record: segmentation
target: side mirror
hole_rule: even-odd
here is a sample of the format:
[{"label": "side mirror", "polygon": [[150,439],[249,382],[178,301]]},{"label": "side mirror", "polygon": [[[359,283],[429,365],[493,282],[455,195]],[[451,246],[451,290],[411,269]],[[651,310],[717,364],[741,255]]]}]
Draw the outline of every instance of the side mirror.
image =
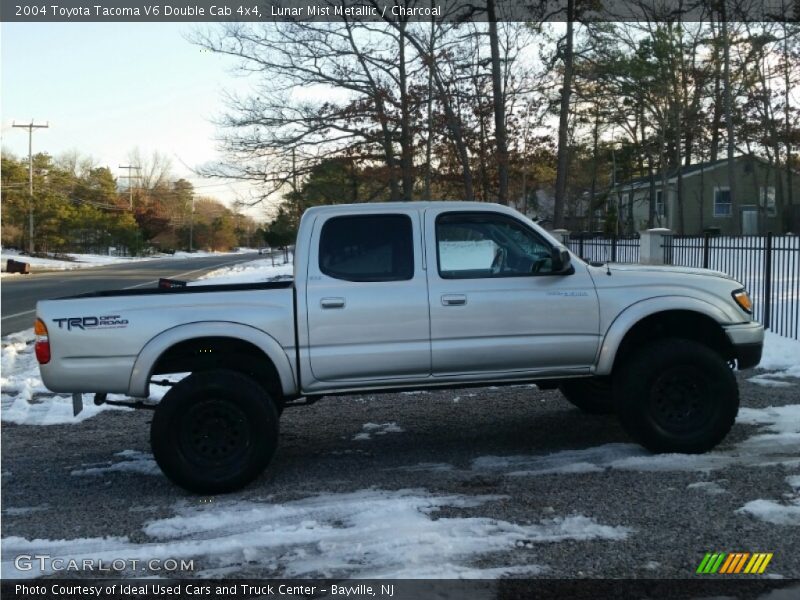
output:
[{"label": "side mirror", "polygon": [[567,272],[571,270],[571,265],[570,254],[566,249],[559,247],[552,247],[551,254],[552,272],[555,274]]}]

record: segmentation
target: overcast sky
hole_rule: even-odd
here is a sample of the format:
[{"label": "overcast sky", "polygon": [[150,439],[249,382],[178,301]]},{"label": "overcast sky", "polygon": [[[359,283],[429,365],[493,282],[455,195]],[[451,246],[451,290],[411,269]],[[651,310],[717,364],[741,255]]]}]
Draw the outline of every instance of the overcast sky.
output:
[{"label": "overcast sky", "polygon": [[[44,151],[55,156],[65,151],[76,150],[93,157],[102,165],[111,167],[115,176],[127,174],[116,166],[128,164],[128,152],[137,146],[146,156],[156,149],[172,158],[174,175],[186,177],[196,185],[198,194],[214,196],[226,202],[235,200],[237,192],[246,194],[248,186],[225,184],[217,180],[202,180],[191,174],[191,168],[216,158],[214,118],[224,110],[222,89],[244,90],[250,84],[230,72],[233,63],[228,59],[203,51],[186,41],[185,36],[204,24],[143,23],[119,24],[72,23],[14,24],[4,23],[0,26],[2,55],[0,85],[3,150],[27,157],[28,130],[11,128],[12,122],[49,122],[51,128],[34,131],[34,152]],[[252,214],[259,218],[264,210]]]}]

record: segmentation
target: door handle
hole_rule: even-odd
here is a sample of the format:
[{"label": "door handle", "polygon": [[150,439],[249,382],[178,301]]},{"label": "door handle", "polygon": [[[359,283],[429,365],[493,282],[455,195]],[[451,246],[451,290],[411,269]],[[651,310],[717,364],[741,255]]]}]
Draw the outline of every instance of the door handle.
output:
[{"label": "door handle", "polygon": [[345,305],[345,299],[340,297],[328,297],[326,298],[322,298],[320,302],[322,309],[343,308]]},{"label": "door handle", "polygon": [[460,294],[449,294],[447,295],[442,295],[441,301],[444,306],[458,306],[467,304],[467,299],[466,295]]}]

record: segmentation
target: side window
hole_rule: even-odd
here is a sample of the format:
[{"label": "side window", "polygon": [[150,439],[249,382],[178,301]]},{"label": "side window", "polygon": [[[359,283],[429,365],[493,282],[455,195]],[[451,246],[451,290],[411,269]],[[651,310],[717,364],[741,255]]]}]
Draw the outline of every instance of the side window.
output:
[{"label": "side window", "polygon": [[552,270],[551,247],[531,230],[512,218],[501,215],[486,213],[447,213],[437,217],[436,228],[439,273],[441,277],[454,279],[526,276],[537,274],[549,274]]},{"label": "side window", "polygon": [[319,268],[324,274],[337,279],[359,282],[396,281],[412,279],[414,275],[412,225],[411,219],[406,215],[374,215],[370,216],[345,216],[332,218],[325,222],[321,232],[319,254]]}]

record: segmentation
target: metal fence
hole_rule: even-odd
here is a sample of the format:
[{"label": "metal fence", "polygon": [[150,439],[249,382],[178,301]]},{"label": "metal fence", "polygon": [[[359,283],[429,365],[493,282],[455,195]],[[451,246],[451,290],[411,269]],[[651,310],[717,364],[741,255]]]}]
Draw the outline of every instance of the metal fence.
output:
[{"label": "metal fence", "polygon": [[[721,271],[740,281],[748,290],[752,298],[755,318],[767,328],[780,335],[800,340],[800,237],[791,235],[783,236],[768,234],[764,236],[663,236],[664,264],[669,265],[704,268]],[[640,257],[639,236],[602,237],[590,234],[573,234],[564,241],[571,251],[587,261],[626,263],[638,263]]]},{"label": "metal fence", "polygon": [[638,235],[628,236],[621,236],[603,237],[592,235],[575,234],[570,236],[566,242],[571,251],[587,261],[627,263],[639,263],[639,239]]},{"label": "metal fence", "polygon": [[764,236],[708,236],[700,237],[664,236],[664,264],[712,269],[726,273],[744,284],[751,295],[755,318],[771,331],[783,336],[800,339],[800,236],[776,236],[770,233]]}]

